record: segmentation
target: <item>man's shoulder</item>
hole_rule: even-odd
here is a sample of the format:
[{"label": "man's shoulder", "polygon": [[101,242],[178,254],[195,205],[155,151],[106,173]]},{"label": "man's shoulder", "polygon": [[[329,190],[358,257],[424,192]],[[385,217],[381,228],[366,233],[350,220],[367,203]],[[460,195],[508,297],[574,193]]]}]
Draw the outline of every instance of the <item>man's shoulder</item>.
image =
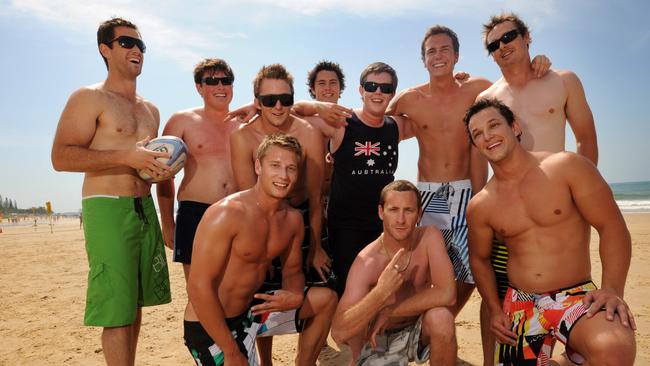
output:
[{"label": "man's shoulder", "polygon": [[477,95],[482,92],[486,90],[492,86],[492,83],[488,79],[481,77],[471,77],[464,81],[459,81],[459,84],[462,90],[466,90]]},{"label": "man's shoulder", "polygon": [[110,97],[112,93],[104,88],[104,83],[100,82],[95,84],[81,87],[74,91],[70,96],[70,100],[77,100],[81,99],[85,102],[89,101],[89,100],[97,102],[101,101]]},{"label": "man's shoulder", "polygon": [[167,125],[176,125],[178,126],[183,125],[197,121],[199,121],[201,117],[202,107],[196,107],[180,110],[172,114],[167,123]]}]

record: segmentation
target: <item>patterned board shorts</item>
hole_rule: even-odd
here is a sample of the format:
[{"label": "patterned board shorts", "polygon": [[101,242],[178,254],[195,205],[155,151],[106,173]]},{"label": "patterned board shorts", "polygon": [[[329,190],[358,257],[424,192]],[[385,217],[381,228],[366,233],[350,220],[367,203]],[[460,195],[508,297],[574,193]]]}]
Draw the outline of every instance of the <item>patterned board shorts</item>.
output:
[{"label": "patterned board shorts", "polygon": [[466,219],[466,207],[472,195],[471,184],[469,180],[462,180],[448,183],[439,183],[419,182],[417,186],[421,194],[423,213],[420,223],[421,226],[435,226],[440,230],[444,238],[446,247],[455,272],[456,279],[473,285],[474,282],[469,263],[469,255],[467,238],[468,234]]},{"label": "patterned board shorts", "polygon": [[588,292],[598,290],[594,282],[590,281],[564,289],[540,294],[528,293],[509,287],[506,293],[503,310],[509,315],[512,322],[512,331],[517,334],[517,345],[513,346],[497,343],[495,355],[495,365],[523,365],[546,366],[551,358],[554,344],[556,340],[560,340],[566,347],[567,355],[573,363],[580,364],[584,362],[584,357],[568,346],[569,336],[572,328],[576,323],[588,311],[589,306],[583,304],[582,300]]}]

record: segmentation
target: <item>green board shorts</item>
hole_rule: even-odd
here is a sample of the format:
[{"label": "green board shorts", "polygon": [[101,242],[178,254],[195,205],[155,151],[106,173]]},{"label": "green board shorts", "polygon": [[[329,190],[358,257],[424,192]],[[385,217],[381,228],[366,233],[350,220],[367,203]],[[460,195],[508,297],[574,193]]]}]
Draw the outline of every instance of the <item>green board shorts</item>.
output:
[{"label": "green board shorts", "polygon": [[114,327],[131,325],[135,320],[138,307],[163,304],[171,302],[169,278],[163,239],[153,201],[151,196],[142,197],[92,196],[82,199],[82,210],[86,248],[90,270],[88,276],[88,284],[84,324],[90,326]]}]

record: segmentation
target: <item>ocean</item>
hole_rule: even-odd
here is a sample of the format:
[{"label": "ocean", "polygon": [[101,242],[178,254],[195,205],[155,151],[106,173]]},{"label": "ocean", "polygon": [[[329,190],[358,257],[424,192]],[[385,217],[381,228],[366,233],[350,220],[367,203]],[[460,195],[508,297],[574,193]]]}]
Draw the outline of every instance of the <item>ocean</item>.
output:
[{"label": "ocean", "polygon": [[613,191],[615,199],[622,212],[650,212],[650,181],[642,181],[640,182],[610,183],[610,186]]}]

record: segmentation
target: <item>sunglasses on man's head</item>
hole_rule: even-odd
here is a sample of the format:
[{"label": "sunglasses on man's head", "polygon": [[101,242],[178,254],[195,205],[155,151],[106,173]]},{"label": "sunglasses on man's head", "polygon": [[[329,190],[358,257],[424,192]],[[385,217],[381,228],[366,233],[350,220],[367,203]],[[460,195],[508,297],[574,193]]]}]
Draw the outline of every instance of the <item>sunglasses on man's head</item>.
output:
[{"label": "sunglasses on man's head", "polygon": [[393,84],[389,83],[379,83],[368,81],[367,81],[363,83],[363,89],[367,92],[374,92],[379,88],[383,94],[390,94],[394,92]]},{"label": "sunglasses on man's head", "polygon": [[233,77],[227,76],[225,77],[204,77],[201,81],[202,83],[207,85],[214,86],[218,85],[220,83],[224,86],[228,86],[232,85],[234,81]]},{"label": "sunglasses on man's head", "polygon": [[116,41],[117,41],[119,45],[123,48],[127,49],[131,49],[135,46],[137,46],[142,53],[145,53],[146,49],[144,42],[140,39],[128,36],[119,36],[109,42],[109,44],[111,44]]},{"label": "sunglasses on man's head", "polygon": [[280,101],[281,105],[285,107],[293,106],[294,101],[293,94],[270,94],[266,95],[262,95],[258,96],[258,99],[263,106],[270,108],[275,107],[278,101]]},{"label": "sunglasses on man's head", "polygon": [[498,39],[488,44],[487,45],[487,49],[490,54],[494,52],[500,48],[500,42],[507,44],[511,42],[517,37],[519,33],[518,29],[514,29],[505,33]]}]

